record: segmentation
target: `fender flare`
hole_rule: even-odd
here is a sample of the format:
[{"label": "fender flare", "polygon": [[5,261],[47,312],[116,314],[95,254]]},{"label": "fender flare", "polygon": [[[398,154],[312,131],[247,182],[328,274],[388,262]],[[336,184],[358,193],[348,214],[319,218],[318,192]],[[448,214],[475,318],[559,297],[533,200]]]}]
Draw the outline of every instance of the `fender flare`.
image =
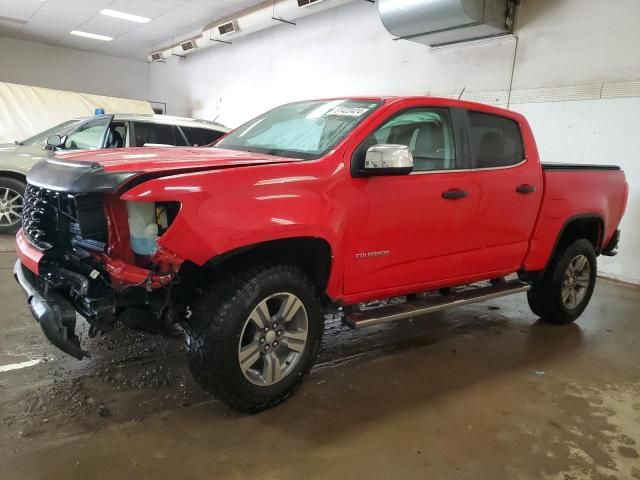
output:
[{"label": "fender flare", "polygon": [[570,225],[577,220],[584,220],[589,219],[598,221],[600,226],[595,247],[597,256],[602,252],[602,246],[605,229],[605,222],[603,217],[600,213],[592,212],[590,213],[584,213],[571,216],[565,222],[558,233],[546,264],[544,269],[546,270],[552,260],[555,256],[560,245],[560,241]]}]

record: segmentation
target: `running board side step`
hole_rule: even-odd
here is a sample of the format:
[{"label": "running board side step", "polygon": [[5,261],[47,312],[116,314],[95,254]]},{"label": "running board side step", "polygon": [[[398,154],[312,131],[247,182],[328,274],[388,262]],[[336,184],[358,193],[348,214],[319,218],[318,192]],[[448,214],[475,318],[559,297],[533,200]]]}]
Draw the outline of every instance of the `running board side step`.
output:
[{"label": "running board side step", "polygon": [[531,285],[518,281],[511,281],[473,289],[468,289],[444,295],[429,297],[381,307],[349,314],[345,318],[347,325],[357,329],[378,324],[412,318],[418,316],[469,304],[476,303],[527,291]]}]

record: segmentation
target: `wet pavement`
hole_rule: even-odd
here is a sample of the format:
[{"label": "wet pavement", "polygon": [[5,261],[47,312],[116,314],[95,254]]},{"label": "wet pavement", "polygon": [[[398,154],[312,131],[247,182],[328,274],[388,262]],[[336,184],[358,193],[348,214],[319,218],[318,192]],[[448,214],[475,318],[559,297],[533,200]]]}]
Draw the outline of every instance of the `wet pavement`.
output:
[{"label": "wet pavement", "polygon": [[[182,341],[122,330],[88,341],[84,322],[83,344],[94,354],[91,359],[79,362],[50,347],[25,307],[24,298],[10,275],[14,254],[0,252],[0,301],[3,325],[0,343],[0,478],[13,479],[191,479],[386,478],[419,479],[640,479],[640,288],[600,279],[591,305],[577,324],[559,327],[540,324],[528,308],[523,294],[408,321],[355,331],[343,326],[339,319],[328,319],[319,363],[299,392],[285,404],[252,417],[233,412],[199,389],[186,371]],[[26,364],[30,366],[10,371],[2,367]]]}]

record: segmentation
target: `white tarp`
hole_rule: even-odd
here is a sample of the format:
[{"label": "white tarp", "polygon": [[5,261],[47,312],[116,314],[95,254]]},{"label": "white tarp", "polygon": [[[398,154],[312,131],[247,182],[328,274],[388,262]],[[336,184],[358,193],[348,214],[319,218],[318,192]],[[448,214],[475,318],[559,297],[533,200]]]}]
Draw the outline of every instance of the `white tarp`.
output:
[{"label": "white tarp", "polygon": [[152,114],[153,110],[147,101],[136,100],[88,94],[8,83],[0,82],[0,143],[10,143],[14,141],[20,141],[67,120],[94,115],[96,108],[102,108],[107,114],[124,113],[147,113]]}]

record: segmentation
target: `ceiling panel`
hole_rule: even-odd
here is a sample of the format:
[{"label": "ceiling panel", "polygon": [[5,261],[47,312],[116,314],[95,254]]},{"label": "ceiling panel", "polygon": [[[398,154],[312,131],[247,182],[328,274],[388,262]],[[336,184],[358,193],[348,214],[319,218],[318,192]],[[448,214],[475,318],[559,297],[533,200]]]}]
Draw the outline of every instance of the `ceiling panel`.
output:
[{"label": "ceiling panel", "polygon": [[[189,34],[199,31],[209,22],[229,16],[261,3],[265,0],[0,0],[0,36],[9,37],[139,60],[146,60],[146,55],[153,49],[171,42],[188,38]],[[103,7],[150,18],[151,22],[140,24],[98,14]],[[113,37],[113,41],[105,42],[69,35],[73,29]]]},{"label": "ceiling panel", "polygon": [[14,0],[0,0],[0,16],[24,20],[28,20],[35,10],[36,10],[41,6],[43,2],[39,0],[22,0],[18,1]]}]

